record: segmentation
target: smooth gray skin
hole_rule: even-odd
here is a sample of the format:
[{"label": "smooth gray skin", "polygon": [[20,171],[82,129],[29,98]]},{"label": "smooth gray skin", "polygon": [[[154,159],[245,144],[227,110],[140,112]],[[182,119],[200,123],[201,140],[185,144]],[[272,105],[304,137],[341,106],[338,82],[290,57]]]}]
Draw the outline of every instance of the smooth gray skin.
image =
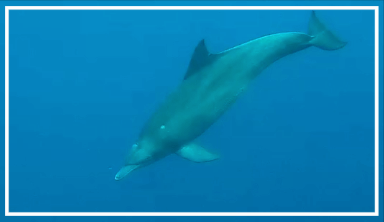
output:
[{"label": "smooth gray skin", "polygon": [[133,170],[148,165],[173,153],[177,153],[181,148],[186,146],[203,133],[225,112],[246,89],[254,78],[270,65],[281,58],[314,45],[325,50],[335,50],[343,47],[346,43],[339,40],[317,19],[313,11],[310,20],[308,34],[295,32],[281,33],[265,36],[254,40],[217,54],[209,54],[202,40],[196,48],[184,80],[173,93],[169,96],[148,121],[143,128],[137,141],[126,158],[125,165],[116,175],[115,179],[120,180]]}]

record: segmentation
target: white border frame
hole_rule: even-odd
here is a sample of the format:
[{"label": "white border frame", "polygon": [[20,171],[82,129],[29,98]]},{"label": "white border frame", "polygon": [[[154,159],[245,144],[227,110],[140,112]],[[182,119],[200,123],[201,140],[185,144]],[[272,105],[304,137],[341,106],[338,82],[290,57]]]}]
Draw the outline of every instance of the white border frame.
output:
[{"label": "white border frame", "polygon": [[[5,216],[379,216],[379,61],[379,6],[5,6]],[[9,10],[373,10],[375,14],[375,104],[375,212],[51,212],[9,212]]]}]

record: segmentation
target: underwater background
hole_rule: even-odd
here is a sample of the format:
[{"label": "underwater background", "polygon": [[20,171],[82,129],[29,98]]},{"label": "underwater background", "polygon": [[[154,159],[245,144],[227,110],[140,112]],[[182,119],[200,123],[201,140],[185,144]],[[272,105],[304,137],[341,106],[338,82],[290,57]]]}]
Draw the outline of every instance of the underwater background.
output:
[{"label": "underwater background", "polygon": [[[326,51],[313,47],[283,58],[273,64],[254,80],[245,94],[210,128],[196,141],[204,147],[219,152],[221,159],[207,163],[193,163],[174,155],[134,172],[121,181],[115,181],[114,176],[123,164],[125,154],[135,141],[143,125],[160,104],[181,82],[195,47],[200,40],[204,38],[209,52],[216,53],[269,34],[294,31],[306,32],[310,11],[125,11],[14,11],[10,12],[9,76],[10,212],[287,212],[374,212],[374,12],[366,10],[346,11],[317,11],[318,18],[331,30],[348,43],[345,48],[335,51]],[[352,217],[348,221],[380,221],[383,216],[366,219]],[[297,221],[297,218],[278,218],[263,218],[264,220]],[[91,1],[85,4],[69,2],[65,5],[91,5]],[[118,218],[92,218],[110,222]],[[60,218],[43,218],[50,221],[64,220]],[[325,218],[298,218],[312,221]],[[152,220],[156,218],[136,218],[143,221]],[[66,218],[74,221],[88,218]],[[220,220],[215,217],[201,220]],[[380,172],[384,168],[381,157]],[[300,2],[295,5],[310,5]],[[380,175],[380,186],[384,183]],[[253,221],[260,218],[246,218]]]}]

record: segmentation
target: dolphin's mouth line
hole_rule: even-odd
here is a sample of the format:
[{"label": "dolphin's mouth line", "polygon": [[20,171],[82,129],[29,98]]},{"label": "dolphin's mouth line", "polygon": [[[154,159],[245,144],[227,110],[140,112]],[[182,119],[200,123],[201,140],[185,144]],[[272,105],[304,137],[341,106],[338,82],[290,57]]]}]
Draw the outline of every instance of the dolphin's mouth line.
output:
[{"label": "dolphin's mouth line", "polygon": [[122,179],[134,170],[138,168],[141,165],[127,165],[123,167],[119,170],[115,176],[115,180],[119,181],[120,180]]}]

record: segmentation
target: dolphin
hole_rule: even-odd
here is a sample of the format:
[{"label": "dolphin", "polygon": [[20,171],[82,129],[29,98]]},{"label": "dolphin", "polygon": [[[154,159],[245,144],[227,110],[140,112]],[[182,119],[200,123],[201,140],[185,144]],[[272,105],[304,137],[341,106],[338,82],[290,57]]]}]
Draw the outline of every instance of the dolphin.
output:
[{"label": "dolphin", "polygon": [[288,55],[305,49],[312,46],[329,51],[343,48],[347,43],[342,41],[329,30],[325,26],[312,10],[308,27],[308,33],[290,32],[273,34],[258,38],[216,54],[210,53],[207,49],[204,39],[199,42],[194,51],[182,82],[164,101],[147,121],[141,131],[136,141],[126,155],[124,165],[116,174],[115,180],[120,180],[133,171],[153,163],[171,154],[176,154],[183,158],[198,163],[212,161],[219,158],[218,154],[210,151],[195,143],[194,140],[207,130],[237,99],[247,88],[253,79],[260,74],[263,70],[276,61]]}]

